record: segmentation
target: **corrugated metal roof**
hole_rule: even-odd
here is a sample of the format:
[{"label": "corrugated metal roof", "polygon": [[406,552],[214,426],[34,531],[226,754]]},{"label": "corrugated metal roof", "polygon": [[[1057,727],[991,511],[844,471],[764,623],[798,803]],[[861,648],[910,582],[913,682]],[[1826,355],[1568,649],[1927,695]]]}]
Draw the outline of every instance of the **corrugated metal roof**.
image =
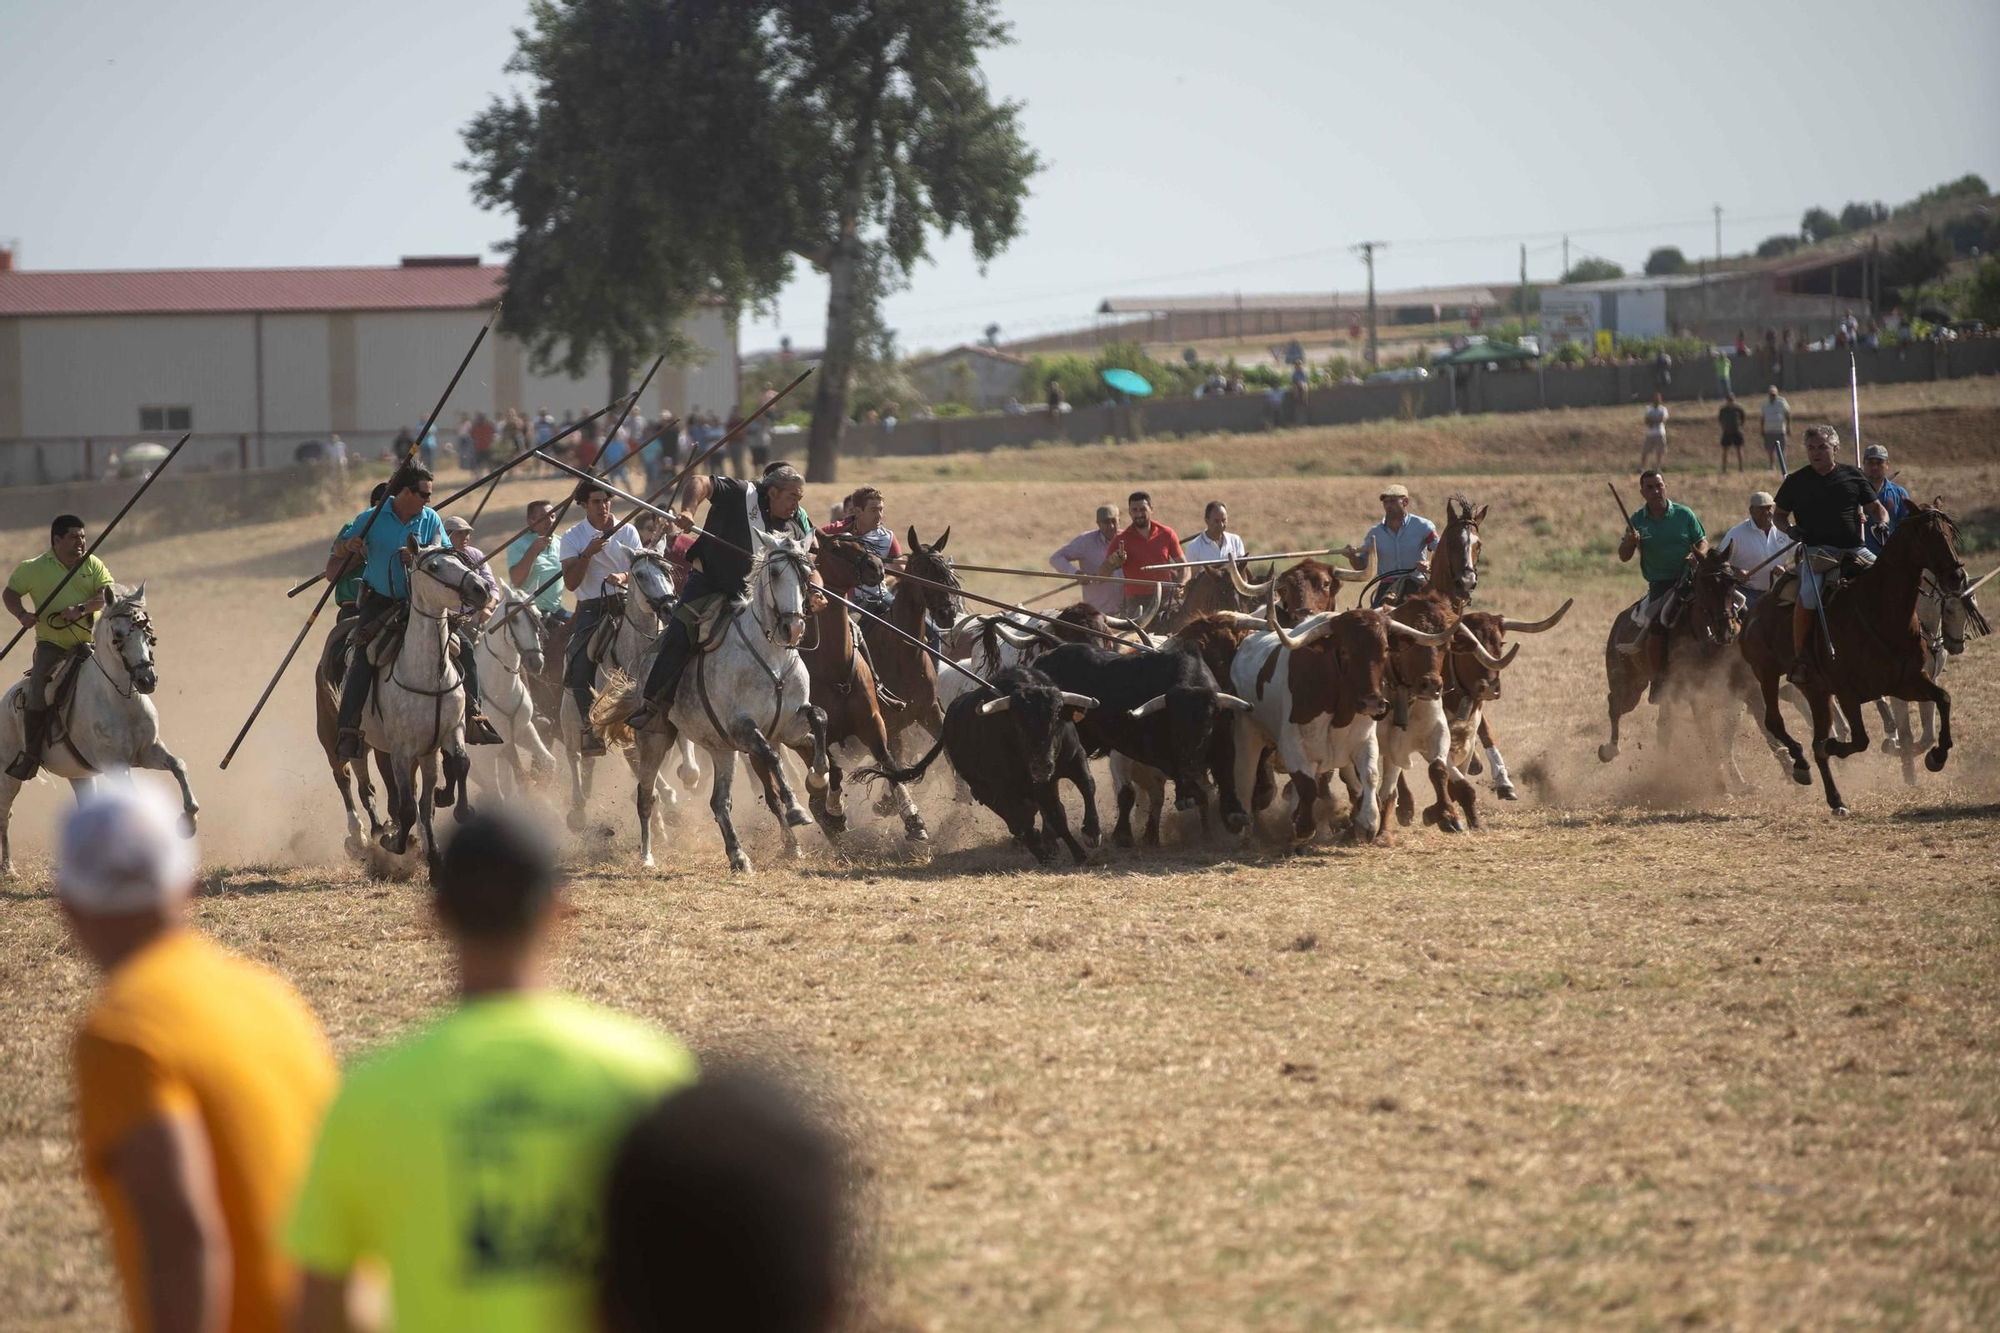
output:
[{"label": "corrugated metal roof", "polygon": [[0,317],[29,316],[472,309],[491,304],[501,293],[505,270],[497,265],[423,263],[398,267],[62,271],[0,271]]},{"label": "corrugated metal roof", "polygon": [[[1366,307],[1366,290],[1358,288],[1340,291],[1262,294],[1227,294],[1192,296],[1147,296],[1106,298],[1099,307],[1099,314],[1232,313],[1239,311],[1345,310]],[[1491,306],[1497,303],[1492,291],[1481,286],[1377,291],[1377,306]]]},{"label": "corrugated metal roof", "polygon": [[940,352],[919,356],[909,363],[912,368],[920,368],[961,355],[978,356],[1017,365],[1025,365],[1027,359],[1019,355],[998,350],[984,345],[961,344]]}]

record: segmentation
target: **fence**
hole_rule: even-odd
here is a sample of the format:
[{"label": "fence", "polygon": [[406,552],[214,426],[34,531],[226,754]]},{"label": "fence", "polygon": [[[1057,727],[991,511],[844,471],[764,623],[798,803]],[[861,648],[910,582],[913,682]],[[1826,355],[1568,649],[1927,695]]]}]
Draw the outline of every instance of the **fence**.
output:
[{"label": "fence", "polygon": [[[1256,391],[1236,395],[1148,399],[1126,406],[1082,407],[1053,419],[1043,411],[900,421],[893,427],[849,424],[842,434],[841,452],[855,456],[925,455],[1024,446],[1035,442],[1256,431],[1280,425],[1332,425],[1466,413],[1493,413],[1629,404],[1649,400],[1657,386],[1650,363],[1580,367],[1542,366],[1527,370],[1439,372],[1422,382],[1328,387],[1308,392],[1300,405],[1284,394]],[[1862,385],[1953,379],[2000,373],[2000,337],[1858,351],[1856,362]],[[1844,387],[1850,377],[1847,351],[1790,352],[1775,378],[1757,354],[1731,358],[1732,389],[1741,398],[1760,396],[1775,381],[1781,392]],[[1705,360],[1676,366],[1664,397],[1673,402],[1720,397],[1713,366]]]},{"label": "fence", "polygon": [[[133,435],[0,438],[0,487],[41,486],[120,476],[120,457],[133,446],[144,443],[172,446],[180,431]],[[243,472],[288,466],[303,461],[300,453],[324,457],[331,432],[195,433],[175,464],[175,473]],[[344,437],[349,459],[378,456],[393,438],[389,432],[369,432]],[[140,469],[125,467],[126,476],[144,475]]]},{"label": "fence", "polygon": [[[181,472],[187,457],[183,454],[121,525],[120,532],[157,536],[320,513],[335,503],[359,508],[376,474],[321,465],[213,472]],[[138,482],[132,479],[74,481],[42,486],[13,486],[0,491],[0,532],[40,531],[45,542],[48,522],[59,513],[77,513],[95,531],[130,498]]]}]

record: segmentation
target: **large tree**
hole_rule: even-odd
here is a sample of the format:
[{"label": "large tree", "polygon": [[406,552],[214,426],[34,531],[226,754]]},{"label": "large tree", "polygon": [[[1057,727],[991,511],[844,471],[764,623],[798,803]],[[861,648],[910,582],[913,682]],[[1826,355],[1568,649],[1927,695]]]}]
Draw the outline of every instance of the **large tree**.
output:
[{"label": "large tree", "polygon": [[1689,271],[1691,266],[1680,249],[1672,246],[1658,247],[1650,253],[1644,265],[1644,271],[1647,276],[1658,276],[1683,274]]},{"label": "large tree", "polygon": [[496,103],[466,131],[481,202],[514,209],[519,226],[509,267],[508,325],[552,338],[600,338],[599,347],[662,345],[688,306],[711,294],[739,307],[770,302],[801,257],[830,280],[825,345],[815,388],[808,466],[814,479],[833,479],[856,354],[881,343],[880,299],[926,256],[931,234],[965,229],[982,266],[1018,235],[1027,182],[1040,165],[1018,130],[1019,103],[993,99],[979,71],[980,54],[1009,40],[992,0],[536,0],[511,68],[536,79],[532,102]]}]

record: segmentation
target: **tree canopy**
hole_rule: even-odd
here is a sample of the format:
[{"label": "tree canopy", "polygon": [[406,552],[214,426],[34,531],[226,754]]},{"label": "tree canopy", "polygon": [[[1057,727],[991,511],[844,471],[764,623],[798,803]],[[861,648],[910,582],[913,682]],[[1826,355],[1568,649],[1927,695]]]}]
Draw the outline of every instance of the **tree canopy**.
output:
[{"label": "tree canopy", "polygon": [[1682,274],[1690,271],[1690,264],[1679,247],[1665,246],[1654,249],[1645,262],[1644,271],[1647,276],[1658,276]]},{"label": "tree canopy", "polygon": [[1822,207],[1816,206],[1806,210],[1801,219],[1800,230],[1805,240],[1816,243],[1830,238],[1842,231],[1839,219]]},{"label": "tree canopy", "polygon": [[1626,276],[1623,267],[1611,261],[1593,257],[1580,260],[1564,274],[1561,281],[1566,284],[1614,279]]},{"label": "tree canopy", "polygon": [[518,232],[510,247],[506,325],[552,350],[560,341],[633,350],[670,342],[672,328],[695,301],[714,296],[734,307],[769,303],[802,258],[830,279],[825,348],[815,386],[809,475],[832,479],[852,371],[880,338],[880,300],[927,255],[930,237],[964,228],[982,265],[1017,236],[1028,182],[1041,164],[1019,132],[1019,103],[993,98],[979,70],[980,54],[1010,40],[991,0],[536,0],[509,69],[533,78],[532,99],[493,103],[465,132],[477,199],[515,212]]}]

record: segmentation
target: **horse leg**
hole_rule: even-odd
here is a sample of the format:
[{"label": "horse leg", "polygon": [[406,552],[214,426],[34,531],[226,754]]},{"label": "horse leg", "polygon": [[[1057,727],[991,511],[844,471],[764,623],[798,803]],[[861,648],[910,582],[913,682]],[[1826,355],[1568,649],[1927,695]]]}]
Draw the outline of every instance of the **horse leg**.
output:
[{"label": "horse leg", "polygon": [[453,808],[455,821],[461,824],[471,819],[474,813],[469,796],[468,779],[471,768],[471,759],[462,751],[442,755],[443,788],[433,794],[433,803]]},{"label": "horse leg", "polygon": [[1855,754],[1865,752],[1870,746],[1865,724],[1864,700],[1849,693],[1831,697],[1832,703],[1848,720],[1850,727],[1850,738],[1844,740],[1834,739],[1829,741],[1827,748],[1830,757],[1843,759]]},{"label": "horse leg", "polygon": [[1829,740],[1831,728],[1832,701],[1830,696],[1817,690],[1805,692],[1812,715],[1813,737],[1812,750],[1822,781],[1825,794],[1829,807],[1836,816],[1844,816],[1849,813],[1835,783],[1830,764],[1831,744]]},{"label": "horse leg", "polygon": [[633,751],[635,783],[635,804],[639,827],[640,858],[642,868],[651,869],[655,867],[652,839],[653,815],[657,797],[656,787],[661,783],[659,776],[672,741],[665,733],[649,729],[640,733]]},{"label": "horse leg", "polygon": [[[413,774],[413,784],[418,786],[418,802],[427,871],[434,880],[441,866],[441,858],[435,834],[434,822],[435,794],[440,765],[438,753],[432,750],[418,760],[419,771]],[[463,782],[462,774],[455,780]]]},{"label": "horse leg", "polygon": [[808,813],[800,806],[784,774],[780,755],[769,739],[746,717],[738,719],[732,736],[766,784],[767,794],[777,800],[781,809],[774,808],[773,814],[779,814],[789,839],[794,836],[788,830],[811,826],[812,821]]},{"label": "horse leg", "polygon": [[[1084,813],[1080,831],[1083,841],[1092,848],[1099,847],[1103,839],[1096,801],[1096,785],[1087,757],[1067,775],[1080,794]],[[1069,834],[1065,816],[1059,830],[1062,838],[1068,843],[1079,864],[1084,860],[1082,851]],[[1052,780],[1048,787],[1052,795],[1058,791],[1056,781]],[[1058,799],[1056,808],[1062,809]]]},{"label": "horse leg", "polygon": [[23,784],[10,776],[0,773],[0,879],[12,880],[16,873],[11,854],[10,826],[11,822],[11,808]]},{"label": "horse leg", "polygon": [[1759,674],[1759,683],[1763,705],[1763,725],[1766,733],[1782,745],[1790,761],[1788,769],[1789,776],[1800,785],[1810,785],[1811,777],[1802,748],[1786,729],[1780,708],[1780,680],[1774,669],[1769,675]]},{"label": "horse leg", "polygon": [[[183,836],[192,837],[196,830],[196,818],[199,808],[188,781],[186,766],[182,760],[167,750],[163,744],[156,740],[140,755],[139,766],[168,771],[175,778],[183,797],[183,815],[180,826]],[[352,821],[352,809],[350,804],[349,816]],[[343,783],[343,797],[347,793]]]},{"label": "horse leg", "polygon": [[1886,753],[1893,753],[1897,750],[1901,731],[1897,715],[1892,709],[1890,700],[1884,697],[1878,697],[1873,701],[1884,733],[1881,748]]},{"label": "horse leg", "polygon": [[753,866],[743,850],[731,820],[731,795],[735,771],[735,751],[728,749],[710,748],[709,753],[714,772],[710,803],[710,808],[719,829],[732,870],[741,873],[749,873]]},{"label": "horse leg", "polygon": [[[1414,799],[1403,772],[1398,768],[1394,801],[1396,818],[1400,825],[1406,827],[1412,823],[1415,817]],[[1387,810],[1384,809],[1381,816],[1383,823],[1387,822]]]},{"label": "horse leg", "polygon": [[356,855],[360,848],[360,819],[355,797],[355,783],[347,761],[330,759],[331,774],[342,797],[348,833],[344,847],[350,856]]},{"label": "horse leg", "polygon": [[1951,702],[1949,694],[1934,681],[1921,677],[1911,691],[1917,701],[1926,705],[1935,703],[1938,721],[1937,744],[1926,752],[1924,763],[1927,770],[1935,774],[1945,767],[1953,743],[1951,735]]},{"label": "horse leg", "polygon": [[1500,800],[1517,800],[1517,795],[1503,756],[1499,751],[1482,708],[1476,728],[1478,741],[1483,750],[1487,765],[1491,769],[1493,790]]},{"label": "horse leg", "polygon": [[1618,705],[1618,697],[1616,691],[1608,689],[1606,698],[1610,730],[1610,740],[1598,747],[1597,754],[1601,762],[1609,762],[1619,754],[1619,738],[1621,710]]}]

